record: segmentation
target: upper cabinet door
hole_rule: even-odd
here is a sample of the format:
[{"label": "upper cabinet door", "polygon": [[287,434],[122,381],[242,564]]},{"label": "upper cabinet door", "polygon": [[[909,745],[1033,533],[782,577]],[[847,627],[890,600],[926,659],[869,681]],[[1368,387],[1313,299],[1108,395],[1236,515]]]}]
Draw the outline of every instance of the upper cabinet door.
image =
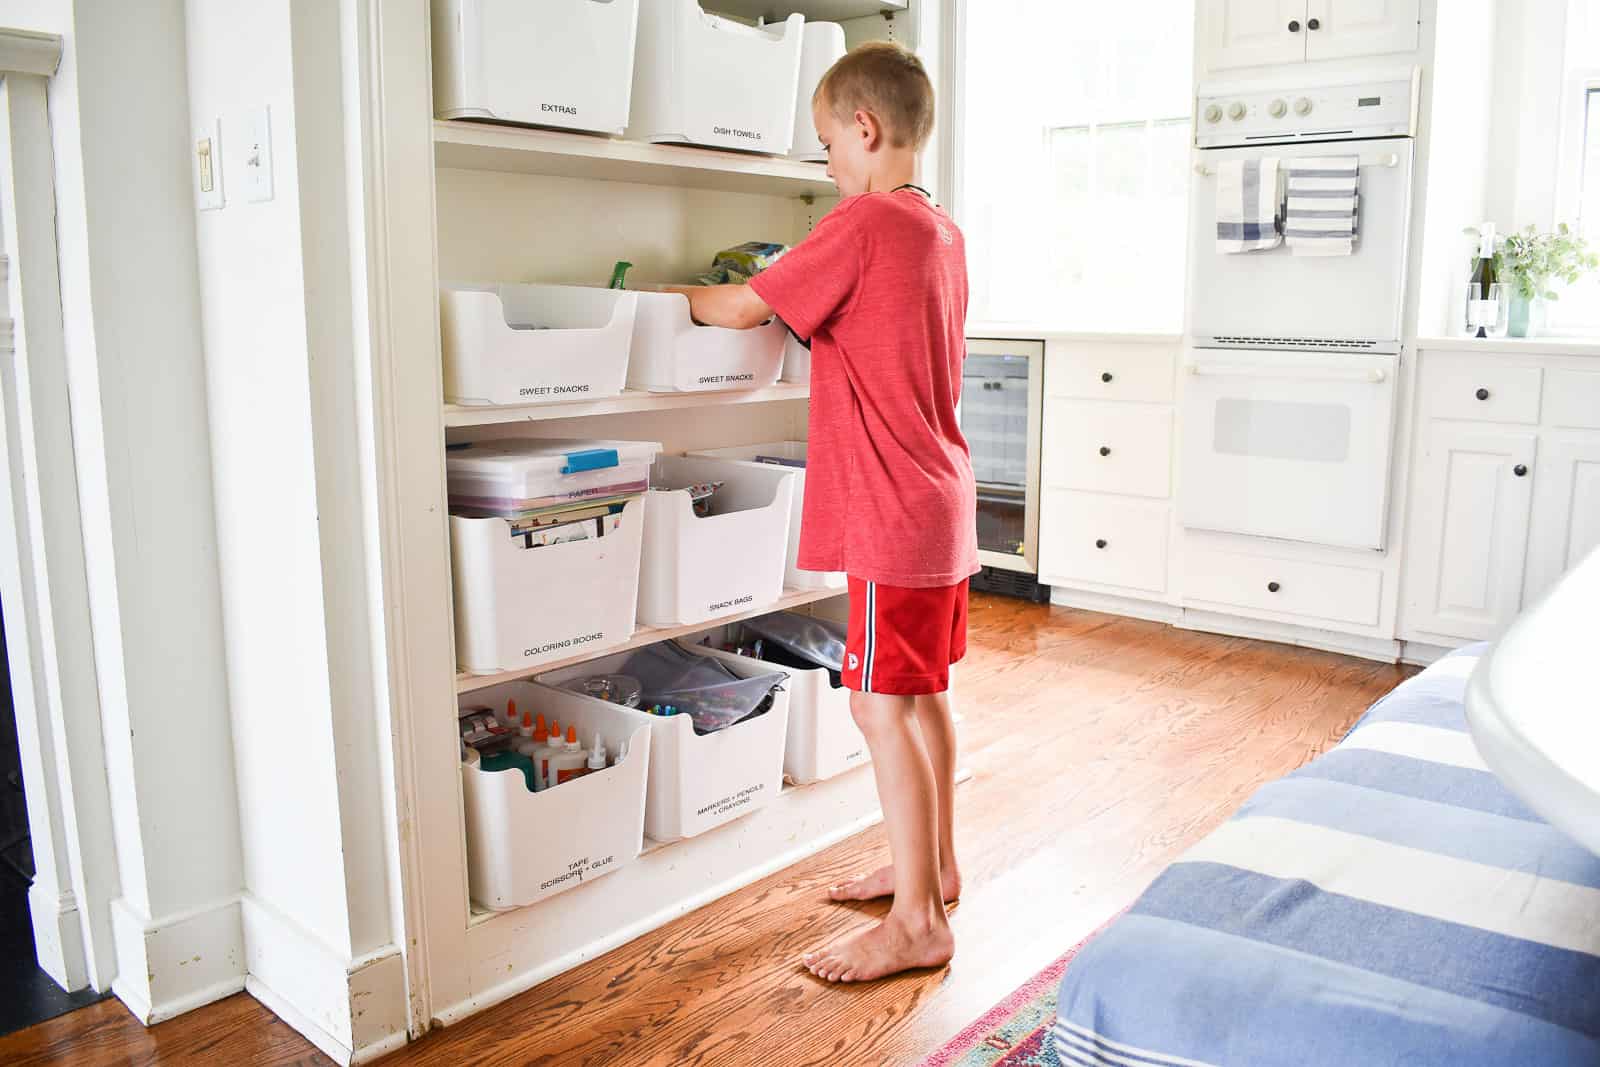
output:
[{"label": "upper cabinet door", "polygon": [[1299,62],[1304,59],[1308,36],[1306,0],[1202,0],[1201,7],[1207,66],[1212,71],[1242,67]]},{"label": "upper cabinet door", "polygon": [[1303,30],[1306,60],[1322,60],[1369,56],[1416,51],[1419,44],[1419,20],[1420,0],[1306,0],[1306,18]]}]

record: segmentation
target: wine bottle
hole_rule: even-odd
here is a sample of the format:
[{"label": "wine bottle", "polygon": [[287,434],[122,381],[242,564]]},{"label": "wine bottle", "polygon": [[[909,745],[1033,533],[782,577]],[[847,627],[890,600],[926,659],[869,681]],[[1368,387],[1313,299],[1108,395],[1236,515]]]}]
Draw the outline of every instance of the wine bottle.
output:
[{"label": "wine bottle", "polygon": [[1471,276],[1470,305],[1468,309],[1468,324],[1476,327],[1475,337],[1484,338],[1488,336],[1487,329],[1496,324],[1498,317],[1498,302],[1494,299],[1493,288],[1497,280],[1494,261],[1495,255],[1495,229],[1493,224],[1486,222],[1480,227],[1480,244],[1479,253]]}]

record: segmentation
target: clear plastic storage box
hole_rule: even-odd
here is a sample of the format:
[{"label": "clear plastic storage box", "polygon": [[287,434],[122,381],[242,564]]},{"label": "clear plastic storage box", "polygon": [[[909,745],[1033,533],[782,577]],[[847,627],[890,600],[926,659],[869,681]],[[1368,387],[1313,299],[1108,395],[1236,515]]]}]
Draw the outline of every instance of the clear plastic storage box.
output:
[{"label": "clear plastic storage box", "polygon": [[616,396],[623,391],[634,329],[638,293],[588,287],[521,284],[481,285],[452,284],[441,287],[441,323],[445,400],[462,405],[501,405],[547,403]]},{"label": "clear plastic storage box", "polygon": [[447,455],[448,490],[451,509],[467,507],[504,515],[586,499],[644,493],[649,483],[651,466],[661,448],[659,443],[565,439],[502,439],[450,446]]},{"label": "clear plastic storage box", "polygon": [[[620,134],[628,126],[640,0],[432,0],[433,72],[436,115],[449,119],[473,119]],[[662,0],[647,0],[650,7]]]}]

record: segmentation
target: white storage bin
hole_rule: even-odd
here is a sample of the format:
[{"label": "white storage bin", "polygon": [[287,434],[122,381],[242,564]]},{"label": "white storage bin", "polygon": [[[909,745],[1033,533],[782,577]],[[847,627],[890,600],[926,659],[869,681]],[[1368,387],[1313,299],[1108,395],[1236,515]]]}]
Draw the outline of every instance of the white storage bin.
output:
[{"label": "white storage bin", "polygon": [[447,285],[441,288],[441,316],[445,401],[465,405],[527,404],[614,396],[623,392],[639,294],[625,291],[573,286],[536,285]]},{"label": "white storage bin", "polygon": [[739,330],[697,325],[691,319],[688,298],[680,294],[639,292],[626,382],[632,388],[657,392],[725,391],[764,388],[776,384],[782,367],[787,330],[777,318],[752,330]]},{"label": "white storage bin", "polygon": [[793,145],[789,154],[794,159],[810,162],[826,162],[827,154],[816,135],[812,111],[813,98],[818,85],[831,66],[848,52],[843,26],[830,22],[808,22],[804,25],[802,52],[796,107]]},{"label": "white storage bin", "polygon": [[827,779],[870,762],[866,741],[851,715],[849,690],[832,685],[830,672],[822,668],[807,670],[766,663],[700,644],[708,636],[717,644],[748,645],[755,635],[740,623],[683,642],[695,652],[717,658],[737,671],[747,664],[784,671],[791,677],[787,687],[790,701],[783,765],[785,778],[802,785]]},{"label": "white storage bin", "polygon": [[588,650],[600,651],[627,642],[634,632],[646,503],[642,498],[629,502],[602,538],[529,549],[511,537],[508,519],[450,517],[458,669],[471,673],[493,673],[546,663]]},{"label": "white storage bin", "polygon": [[433,70],[436,115],[449,119],[474,119],[621,134],[628,124],[638,17],[638,0],[432,0]]},{"label": "white storage bin", "polygon": [[790,333],[786,340],[781,377],[781,381],[800,384],[810,384],[812,351]]},{"label": "white storage bin", "polygon": [[763,444],[692,452],[691,456],[732,461],[749,462],[758,467],[790,470],[794,476],[784,584],[792,589],[846,589],[848,577],[842,572],[825,573],[802,570],[797,565],[805,487],[805,468],[781,468],[774,465],[754,463],[757,457],[768,456],[790,460],[806,460],[808,444],[802,441],[786,441]]},{"label": "white storage bin", "polygon": [[494,706],[512,698],[520,709],[558,720],[563,728],[576,725],[582,746],[588,751],[597,732],[613,760],[625,741],[628,755],[618,764],[537,793],[528,790],[524,774],[516,770],[484,771],[475,751],[462,766],[471,898],[485,908],[500,910],[531,904],[615,871],[638,857],[642,848],[650,751],[649,728],[623,709],[522,681],[461,697],[462,707],[480,703]]},{"label": "white storage bin", "polygon": [[796,96],[803,43],[804,16],[793,14],[783,23],[759,28],[703,11],[698,0],[650,0],[641,7],[629,138],[654,142],[672,142],[777,154],[787,154],[793,142]]},{"label": "white storage bin", "polygon": [[[758,810],[776,797],[782,787],[783,757],[790,703],[788,691],[779,691],[769,712],[706,736],[695,735],[690,715],[662,717],[628,709],[617,709],[631,721],[650,730],[649,776],[644,823],[645,836],[666,843],[699,834]],[[577,678],[619,672],[629,657],[624,653],[539,677],[539,685],[557,688]],[[753,677],[772,672],[770,666],[746,660],[729,665],[740,677]]]},{"label": "white storage bin", "polygon": [[[780,467],[692,458],[663,458],[657,461],[652,483],[666,488],[651,490],[646,499],[649,534],[645,540],[640,580],[639,621],[652,626],[690,625],[776,603],[782,597],[794,471]],[[713,498],[714,514],[696,517],[687,486],[716,481],[724,483]]]}]

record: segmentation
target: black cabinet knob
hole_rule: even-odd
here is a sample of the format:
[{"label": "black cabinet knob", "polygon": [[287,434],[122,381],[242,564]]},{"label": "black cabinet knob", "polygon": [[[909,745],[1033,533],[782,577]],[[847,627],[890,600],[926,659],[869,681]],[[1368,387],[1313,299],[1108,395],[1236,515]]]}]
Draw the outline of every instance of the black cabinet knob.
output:
[{"label": "black cabinet knob", "polygon": [[1298,33],[1301,27],[1299,20],[1291,20],[1288,25],[1289,32],[1294,33]]},{"label": "black cabinet knob", "polygon": [[1280,591],[1281,587],[1280,583],[1276,581],[1270,581],[1267,586],[1268,591],[1272,593],[1276,593]]},{"label": "black cabinet knob", "polygon": [[1513,474],[1517,477],[1523,477],[1527,475],[1528,469],[1526,465],[1518,464],[1513,469]]},{"label": "black cabinet knob", "polygon": [[1486,401],[1490,396],[1489,390],[1479,387],[1474,394],[1479,401]]},{"label": "black cabinet knob", "polygon": [[1310,18],[1307,24],[1308,29],[1312,31],[1316,31],[1320,29],[1320,20],[1316,18]]},{"label": "black cabinet knob", "polygon": [[1101,381],[1104,383],[1109,383],[1113,381],[1113,376],[1111,372],[1102,372],[1101,376]]},{"label": "black cabinet knob", "polygon": [[1101,446],[1098,451],[1100,456],[1107,457],[1111,454],[1110,448],[1105,446]]},{"label": "black cabinet knob", "polygon": [[1108,543],[1105,539],[1097,539],[1095,542],[1095,548],[1104,550],[1107,547]]}]

